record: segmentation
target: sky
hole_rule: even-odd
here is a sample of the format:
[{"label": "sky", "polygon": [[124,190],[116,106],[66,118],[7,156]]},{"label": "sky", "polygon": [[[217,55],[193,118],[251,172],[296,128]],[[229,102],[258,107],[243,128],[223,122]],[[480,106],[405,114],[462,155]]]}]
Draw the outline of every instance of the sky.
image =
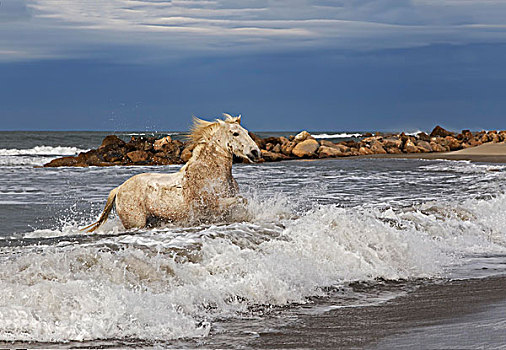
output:
[{"label": "sky", "polygon": [[187,130],[193,115],[208,119],[218,117],[221,113],[242,114],[244,125],[252,130],[374,131],[431,130],[437,123],[451,130],[506,129],[506,0],[127,0],[0,0],[0,130],[147,130],[154,131]]}]

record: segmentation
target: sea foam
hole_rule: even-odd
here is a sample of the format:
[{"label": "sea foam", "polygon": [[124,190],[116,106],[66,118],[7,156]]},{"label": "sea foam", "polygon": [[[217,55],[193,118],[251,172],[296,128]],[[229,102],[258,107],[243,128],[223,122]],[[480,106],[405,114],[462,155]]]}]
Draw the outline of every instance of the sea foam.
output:
[{"label": "sea foam", "polygon": [[426,203],[406,208],[343,208],[336,205],[321,205],[298,213],[282,197],[270,200],[249,199],[249,221],[186,228],[171,226],[159,229],[124,234],[117,230],[117,221],[89,241],[42,246],[3,247],[2,252],[17,250],[15,254],[2,254],[0,276],[0,339],[56,342],[73,340],[116,339],[132,338],[153,341],[189,337],[207,336],[216,318],[237,317],[263,305],[285,305],[293,303],[307,303],[310,296],[327,295],[326,287],[344,286],[353,281],[372,281],[376,278],[393,280],[448,276],[464,255],[485,252],[505,253],[506,249],[505,224],[502,209],[506,203],[506,196],[502,194],[488,200],[472,199],[458,203],[442,202]]}]

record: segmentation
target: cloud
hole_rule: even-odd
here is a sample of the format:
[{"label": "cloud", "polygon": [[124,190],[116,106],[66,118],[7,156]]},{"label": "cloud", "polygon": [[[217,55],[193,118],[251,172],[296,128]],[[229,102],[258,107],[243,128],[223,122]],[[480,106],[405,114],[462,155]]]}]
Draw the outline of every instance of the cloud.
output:
[{"label": "cloud", "polygon": [[[0,15],[0,56],[7,60],[52,57],[78,57],[111,54],[114,47],[136,47],[150,53],[150,58],[197,54],[226,54],[303,49],[373,50],[377,49],[413,47],[439,43],[462,44],[506,41],[505,15],[506,3],[499,1],[442,0],[438,1],[420,0],[217,0],[89,0],[85,1],[65,0],[32,0],[26,3],[21,0],[3,0]],[[20,53],[6,55],[2,51]],[[19,20],[30,17],[30,21]]]}]

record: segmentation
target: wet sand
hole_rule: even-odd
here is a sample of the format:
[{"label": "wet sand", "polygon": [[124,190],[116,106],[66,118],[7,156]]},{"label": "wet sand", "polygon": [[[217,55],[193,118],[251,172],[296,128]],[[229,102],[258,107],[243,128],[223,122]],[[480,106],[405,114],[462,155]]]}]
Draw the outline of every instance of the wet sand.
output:
[{"label": "wet sand", "polygon": [[466,160],[474,162],[506,163],[506,143],[488,143],[479,146],[451,152],[420,153],[396,154],[377,154],[365,156],[359,156],[365,158],[397,158],[420,159],[431,159],[454,160]]},{"label": "wet sand", "polygon": [[[497,326],[499,336],[506,333],[500,329],[506,327],[502,312],[494,314],[494,308],[506,309],[506,276],[480,279],[451,281],[443,284],[430,284],[421,287],[417,290],[380,305],[336,309],[320,315],[312,315],[301,316],[291,324],[268,332],[260,333],[258,338],[247,345],[257,348],[277,349],[282,348],[343,348],[347,349],[368,348],[401,348],[409,343],[408,348],[460,348],[458,344],[451,344],[451,337],[460,339],[475,327],[474,319],[483,318],[483,314],[490,315],[489,324]],[[411,332],[431,326],[440,331],[440,339],[450,339],[450,344],[428,343],[424,337],[412,337]],[[466,348],[476,348],[477,344],[484,344],[486,348],[493,348],[492,344],[502,344],[502,339],[490,339],[490,333],[483,332],[474,335],[473,342]],[[452,334],[455,328],[449,326],[457,323],[465,316],[472,321],[461,327],[462,334]],[[445,329],[449,334],[444,334]]]}]

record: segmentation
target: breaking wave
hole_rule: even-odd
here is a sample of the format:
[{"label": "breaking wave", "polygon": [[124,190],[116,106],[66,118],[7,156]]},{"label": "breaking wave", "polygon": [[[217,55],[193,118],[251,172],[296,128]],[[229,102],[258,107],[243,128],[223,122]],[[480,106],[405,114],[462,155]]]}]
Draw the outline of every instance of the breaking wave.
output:
[{"label": "breaking wave", "polygon": [[66,156],[74,156],[81,152],[85,152],[89,150],[74,147],[56,146],[38,146],[28,149],[0,149],[0,166],[38,165],[42,165],[57,157]]},{"label": "breaking wave", "polygon": [[360,133],[340,133],[330,134],[325,133],[321,134],[312,134],[312,136],[316,139],[326,139],[345,138],[355,138],[360,137],[363,135]]},{"label": "breaking wave", "polygon": [[[343,208],[336,205],[323,205],[299,212],[281,197],[269,200],[249,199],[248,209],[250,216],[249,221],[186,228],[173,226],[141,232],[123,232],[118,221],[113,220],[96,235],[82,236],[75,240],[70,239],[71,230],[66,229],[61,238],[32,245],[17,245],[12,241],[0,249],[0,280],[0,339],[6,341],[19,340],[52,342],[100,339],[139,339],[152,341],[207,336],[217,318],[239,317],[275,306],[309,302],[309,296],[327,296],[328,287],[341,287],[353,281],[373,281],[378,278],[395,280],[447,276],[471,254],[506,253],[505,215],[506,195],[501,194],[489,199],[470,199],[458,203],[430,202],[402,208]],[[55,236],[52,230],[47,237]]]}]

